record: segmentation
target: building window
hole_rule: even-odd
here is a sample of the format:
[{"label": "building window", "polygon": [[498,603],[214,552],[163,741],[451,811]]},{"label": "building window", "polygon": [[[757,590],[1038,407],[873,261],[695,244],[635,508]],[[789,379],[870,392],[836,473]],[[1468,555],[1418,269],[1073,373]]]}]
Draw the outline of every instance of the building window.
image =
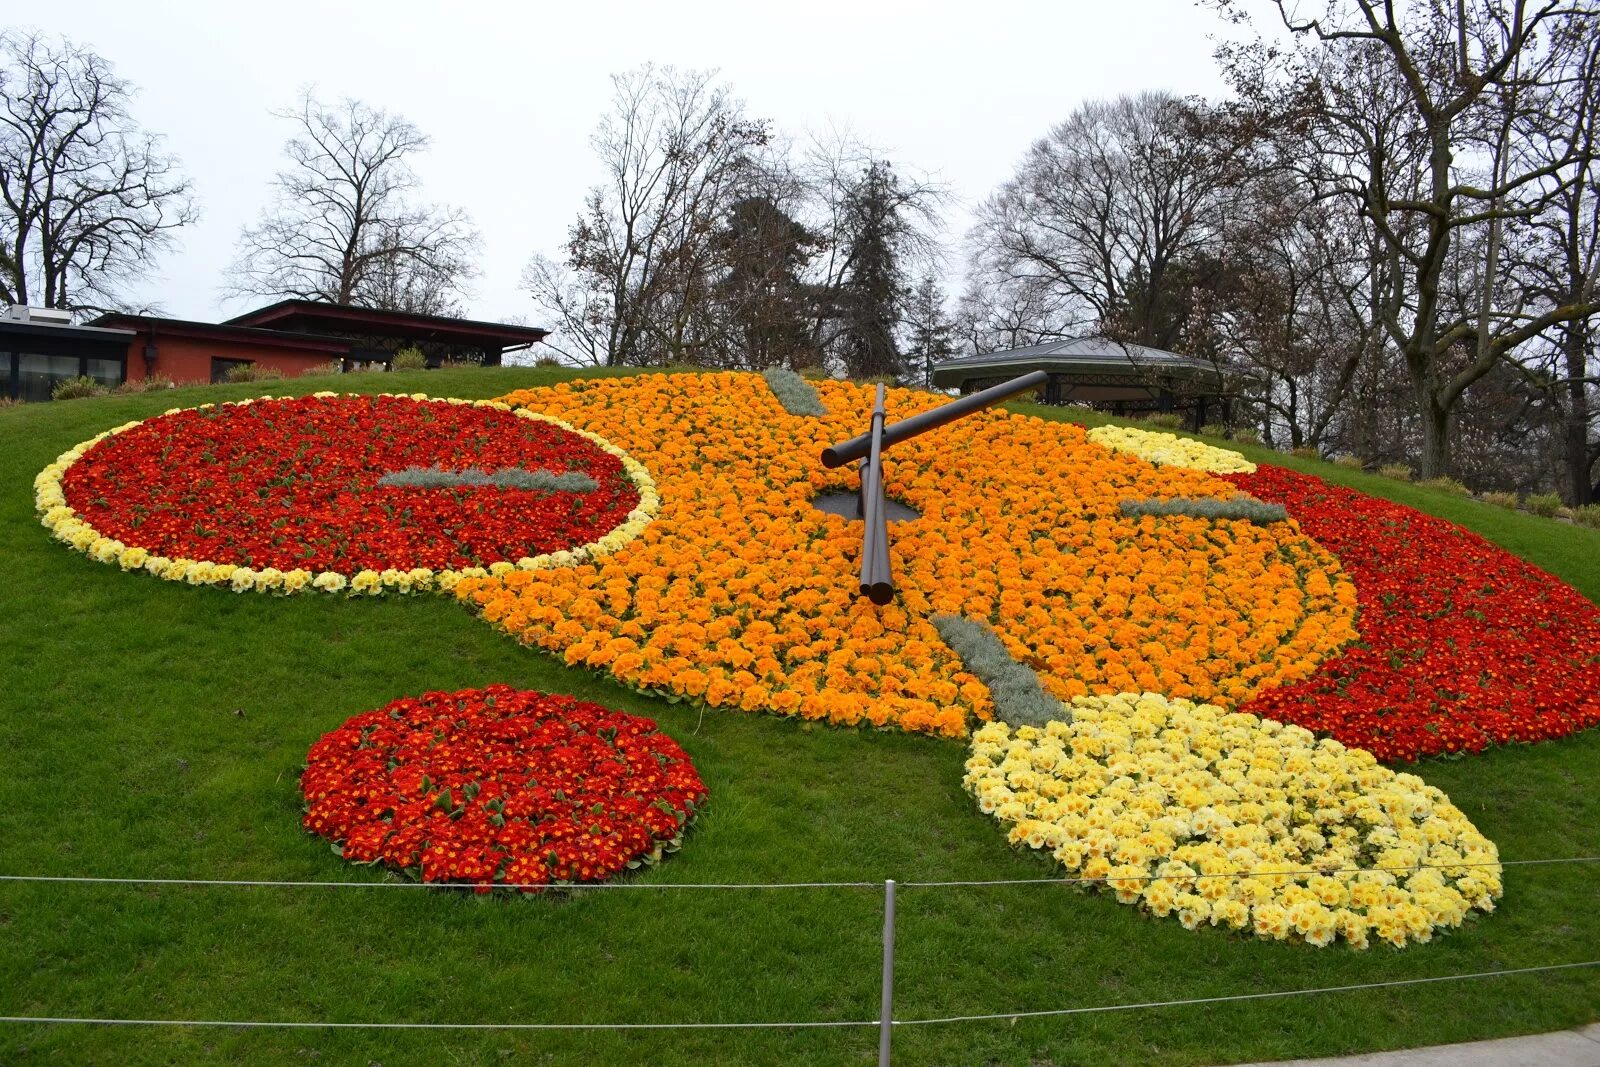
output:
[{"label": "building window", "polygon": [[94,358],[86,357],[84,361],[84,374],[110,389],[122,384],[124,373],[124,361],[116,359]]},{"label": "building window", "polygon": [[213,357],[211,361],[210,380],[213,384],[227,381],[229,372],[236,367],[244,367],[253,366],[253,360]]},{"label": "building window", "polygon": [[47,401],[52,399],[52,392],[58,383],[78,376],[82,370],[80,357],[19,352],[17,394],[19,399],[25,401]]}]

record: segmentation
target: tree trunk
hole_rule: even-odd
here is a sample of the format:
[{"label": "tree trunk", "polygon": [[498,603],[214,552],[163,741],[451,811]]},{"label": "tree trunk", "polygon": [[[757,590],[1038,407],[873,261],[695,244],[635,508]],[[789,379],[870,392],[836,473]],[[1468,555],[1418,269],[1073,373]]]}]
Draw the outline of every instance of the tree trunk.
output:
[{"label": "tree trunk", "polygon": [[1420,459],[1420,477],[1426,479],[1445,476],[1448,470],[1449,454],[1449,432],[1451,411],[1439,404],[1430,390],[1419,399],[1420,421],[1423,433],[1423,444]]},{"label": "tree trunk", "polygon": [[1563,343],[1568,396],[1564,438],[1564,456],[1571,506],[1578,507],[1593,502],[1593,490],[1589,470],[1588,432],[1590,417],[1586,385],[1588,346],[1588,322],[1585,318],[1572,321],[1564,332]]}]

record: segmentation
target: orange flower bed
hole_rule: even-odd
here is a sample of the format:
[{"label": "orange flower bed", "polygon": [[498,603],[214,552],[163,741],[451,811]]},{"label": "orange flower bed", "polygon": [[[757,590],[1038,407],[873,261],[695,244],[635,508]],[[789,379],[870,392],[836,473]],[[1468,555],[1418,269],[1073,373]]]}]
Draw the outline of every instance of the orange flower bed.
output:
[{"label": "orange flower bed", "polygon": [[[1152,690],[1174,697],[1231,702],[1307,677],[1327,654],[1354,637],[1355,592],[1333,558],[1293,524],[1120,515],[1120,501],[1153,497],[1230,498],[1237,488],[1205,472],[1161,466],[1093,444],[1081,427],[991,410],[889,449],[885,491],[920,511],[922,517],[890,527],[897,599],[881,608],[857,596],[861,525],[813,508],[816,492],[854,490],[855,473],[822,469],[819,450],[866,427],[871,390],[844,382],[817,382],[828,417],[789,416],[757,375],[715,374],[584,380],[511,394],[501,399],[605,436],[646,465],[662,496],[660,514],[639,538],[614,555],[575,567],[463,580],[455,593],[525,644],[554,652],[646,691],[723,707],[959,736],[992,715],[988,688],[964,670],[928,619],[956,613],[985,620],[1057,697]],[[940,403],[934,394],[890,390],[890,421]]]}]

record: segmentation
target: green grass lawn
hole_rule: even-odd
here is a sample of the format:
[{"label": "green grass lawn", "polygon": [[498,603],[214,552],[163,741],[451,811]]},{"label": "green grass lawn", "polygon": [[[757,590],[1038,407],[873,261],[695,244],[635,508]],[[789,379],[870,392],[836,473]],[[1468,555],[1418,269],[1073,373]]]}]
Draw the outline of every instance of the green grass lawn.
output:
[{"label": "green grass lawn", "polygon": [[[517,645],[444,597],[356,601],[309,595],[287,600],[183,586],[119,572],[50,541],[32,511],[32,476],[61,451],[107,427],[176,405],[330,387],[319,379],[41,404],[0,413],[0,873],[361,882],[381,876],[344,863],[299,828],[298,768],[310,743],[351,715],[405,694],[499,682],[567,693],[656,718],[692,755],[712,794],[683,851],[638,881],[679,883],[989,879],[1045,877],[1047,864],[1015,852],[959,788],[965,745],[940,739],[823,728],[775,717],[699,711],[642,697]],[[452,1022],[633,1022],[874,1019],[878,1010],[881,890],[598,890],[561,899],[488,899],[418,888],[189,888],[0,883],[0,1014],[144,1018]],[[897,1016],[911,1018],[1152,1001],[1444,975],[1600,958],[1600,865],[1509,867],[1500,912],[1423,946],[1362,952],[1252,942],[1215,930],[1193,933],[1110,900],[1054,885],[905,889],[899,894]],[[1210,1063],[1343,1053],[1538,1032],[1600,1018],[1600,969],[1239,1004],[898,1029],[896,1061],[912,1064]],[[872,1063],[875,1029],[609,1033],[129,1028],[0,1024],[0,1063]],[[1422,766],[1509,859],[1600,854],[1600,730],[1571,739]],[[1246,447],[1241,450],[1451,518],[1507,546],[1600,599],[1600,534],[1418,487]],[[344,377],[337,387],[482,397],[557,380],[569,372],[506,368]]]}]

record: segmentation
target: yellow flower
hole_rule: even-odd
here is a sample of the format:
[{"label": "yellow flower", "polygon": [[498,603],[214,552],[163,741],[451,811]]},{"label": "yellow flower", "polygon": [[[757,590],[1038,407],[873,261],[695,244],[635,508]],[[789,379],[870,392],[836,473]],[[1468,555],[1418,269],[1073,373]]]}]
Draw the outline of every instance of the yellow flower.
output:
[{"label": "yellow flower", "polygon": [[[974,732],[963,785],[1002,824],[1013,844],[1051,854],[1068,869],[1103,878],[1116,897],[1194,929],[1206,923],[1321,947],[1341,939],[1354,949],[1367,947],[1370,933],[1397,946],[1430,938],[1435,930],[1458,926],[1471,910],[1490,911],[1501,889],[1495,849],[1441,792],[1414,776],[1383,768],[1366,752],[1316,738],[1306,730],[1191,701],[1147,693],[1075,698],[1068,707],[1072,720],[1015,729],[997,721]],[[1251,767],[1249,796],[1225,783]]]},{"label": "yellow flower", "polygon": [[1237,452],[1219,448],[1173,434],[1127,427],[1103,426],[1089,430],[1087,435],[1089,439],[1109,449],[1129,453],[1162,466],[1182,467],[1216,473],[1253,473],[1258,468]]}]

